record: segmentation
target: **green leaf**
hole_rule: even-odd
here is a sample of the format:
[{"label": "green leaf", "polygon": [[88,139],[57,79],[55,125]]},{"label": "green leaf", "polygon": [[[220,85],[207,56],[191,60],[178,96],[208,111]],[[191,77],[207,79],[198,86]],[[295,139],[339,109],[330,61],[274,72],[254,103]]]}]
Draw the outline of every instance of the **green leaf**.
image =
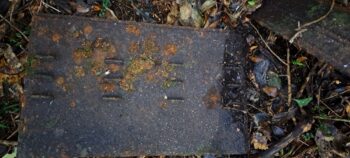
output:
[{"label": "green leaf", "polygon": [[0,129],[7,129],[9,127],[4,124],[0,123]]},{"label": "green leaf", "polygon": [[309,98],[299,99],[294,99],[294,100],[298,105],[300,107],[305,107],[306,106],[312,101],[313,97],[307,97]]},{"label": "green leaf", "polygon": [[256,0],[249,0],[247,1],[249,5],[250,6],[254,6],[256,4]]},{"label": "green leaf", "polygon": [[302,67],[305,66],[304,64],[297,60],[293,60],[292,63],[293,65],[297,65]]},{"label": "green leaf", "polygon": [[13,152],[9,154],[4,155],[3,158],[16,158],[17,154],[17,148],[14,148]]}]

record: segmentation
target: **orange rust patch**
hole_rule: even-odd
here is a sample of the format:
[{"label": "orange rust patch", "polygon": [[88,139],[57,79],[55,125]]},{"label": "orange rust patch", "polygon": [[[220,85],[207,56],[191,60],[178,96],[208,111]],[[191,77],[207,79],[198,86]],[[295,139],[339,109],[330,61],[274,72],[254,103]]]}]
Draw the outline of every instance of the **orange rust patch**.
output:
[{"label": "orange rust patch", "polygon": [[58,43],[62,37],[60,34],[56,33],[54,33],[51,38],[53,42]]},{"label": "orange rust patch", "polygon": [[116,88],[116,85],[112,83],[106,82],[105,82],[100,85],[100,89],[105,92],[114,92]]},{"label": "orange rust patch", "polygon": [[37,35],[40,36],[44,35],[48,33],[49,29],[45,27],[40,27],[39,29],[38,27]]},{"label": "orange rust patch", "polygon": [[56,79],[56,84],[61,88],[62,88],[63,91],[66,91],[67,89],[67,87],[66,87],[64,78],[61,76]]},{"label": "orange rust patch", "polygon": [[75,108],[76,106],[76,102],[73,100],[72,100],[69,105],[71,108]]},{"label": "orange rust patch", "polygon": [[85,72],[82,66],[75,66],[74,69],[74,73],[76,77],[84,77],[85,76]]},{"label": "orange rust patch", "polygon": [[91,33],[92,33],[93,29],[92,26],[88,25],[84,27],[83,31],[85,35],[87,35]]},{"label": "orange rust patch", "polygon": [[154,81],[156,77],[156,71],[152,70],[153,71],[149,71],[146,75],[146,80],[149,81]]},{"label": "orange rust patch", "polygon": [[136,36],[140,36],[141,32],[139,28],[133,25],[129,25],[127,26],[126,27],[126,32],[133,34]]},{"label": "orange rust patch", "polygon": [[128,50],[130,53],[137,53],[139,50],[139,46],[137,42],[130,42],[130,44]]},{"label": "orange rust patch", "polygon": [[165,56],[172,56],[176,54],[177,52],[177,48],[175,44],[167,44],[165,47],[163,52]]},{"label": "orange rust patch", "polygon": [[220,104],[221,98],[219,90],[214,87],[213,87],[209,89],[207,93],[204,97],[203,99],[204,103],[207,107],[207,108],[212,109],[217,108]]},{"label": "orange rust patch", "polygon": [[147,38],[146,38],[143,43],[143,47],[144,51],[143,53],[146,55],[150,55],[158,52],[159,51],[159,47],[158,47],[156,42],[155,40],[155,36],[151,36]]},{"label": "orange rust patch", "polygon": [[114,73],[120,70],[120,66],[116,64],[112,64],[108,65],[108,70],[109,70]]},{"label": "orange rust patch", "polygon": [[149,70],[151,70],[154,66],[155,65],[154,61],[150,60],[151,59],[136,58],[131,61],[126,70],[124,78],[120,81],[120,86],[123,90],[128,91],[134,90],[133,83],[137,76],[144,73]]}]

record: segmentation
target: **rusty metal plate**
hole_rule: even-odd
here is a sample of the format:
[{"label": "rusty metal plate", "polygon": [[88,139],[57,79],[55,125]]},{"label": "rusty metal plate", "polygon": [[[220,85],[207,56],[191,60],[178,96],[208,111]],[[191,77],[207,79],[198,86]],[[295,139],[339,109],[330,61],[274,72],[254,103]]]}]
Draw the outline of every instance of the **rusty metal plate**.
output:
[{"label": "rusty metal plate", "polygon": [[[248,146],[245,134],[246,130],[242,115],[222,109],[222,70],[224,61],[225,43],[227,38],[239,39],[240,35],[216,30],[203,30],[130,22],[120,22],[65,16],[42,15],[34,18],[31,40],[29,48],[32,67],[25,81],[25,101],[22,110],[23,127],[20,131],[18,157],[68,157],[91,156],[124,156],[147,155],[182,155],[211,153],[241,155],[247,152]],[[231,46],[230,52],[242,51],[241,47]]]}]

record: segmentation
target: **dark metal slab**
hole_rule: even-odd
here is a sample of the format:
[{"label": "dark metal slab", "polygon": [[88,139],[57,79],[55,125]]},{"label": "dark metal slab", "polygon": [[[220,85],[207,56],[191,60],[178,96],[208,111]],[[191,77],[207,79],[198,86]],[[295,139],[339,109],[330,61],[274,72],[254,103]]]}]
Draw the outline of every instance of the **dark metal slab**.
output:
[{"label": "dark metal slab", "polygon": [[[119,22],[64,16],[41,15],[34,18],[33,28],[29,49],[33,67],[25,81],[25,101],[22,110],[23,127],[20,131],[18,155],[22,157],[67,157],[90,156],[123,156],[146,155],[182,155],[212,153],[241,155],[246,153],[248,149],[248,142],[245,135],[246,131],[243,117],[234,112],[221,109],[221,92],[223,59],[225,50],[225,42],[227,38],[241,39],[238,34],[224,32],[217,30],[202,30],[129,22]],[[230,47],[230,52],[242,52],[242,45]]]},{"label": "dark metal slab", "polygon": [[[307,52],[329,63],[350,77],[350,12],[349,8],[344,8],[336,5],[328,16],[321,21],[306,28],[309,29],[302,34],[302,38],[298,38],[294,43],[307,50]],[[298,27],[298,23],[304,24],[317,19],[325,14],[329,10],[331,1],[324,1],[320,4],[320,0],[292,0],[294,1],[286,0],[264,0],[263,6],[254,13],[253,17],[258,23],[283,36],[284,38],[289,39],[296,33],[295,29]]]}]

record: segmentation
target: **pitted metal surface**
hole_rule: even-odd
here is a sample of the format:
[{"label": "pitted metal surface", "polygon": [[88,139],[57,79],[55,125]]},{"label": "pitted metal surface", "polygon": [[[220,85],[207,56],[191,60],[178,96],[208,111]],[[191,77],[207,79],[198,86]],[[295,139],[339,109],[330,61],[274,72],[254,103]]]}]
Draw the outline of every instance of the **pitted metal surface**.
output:
[{"label": "pitted metal surface", "polygon": [[[169,155],[185,155],[211,153],[240,155],[247,153],[248,145],[246,137],[246,129],[242,116],[235,112],[222,109],[222,72],[227,38],[242,39],[238,34],[215,30],[207,30],[177,27],[130,22],[121,22],[65,16],[42,15],[34,18],[33,28],[29,49],[33,67],[31,72],[25,80],[25,101],[22,112],[23,127],[20,132],[18,157],[60,157],[101,156]],[[242,52],[242,46],[230,47],[230,52]]]}]

